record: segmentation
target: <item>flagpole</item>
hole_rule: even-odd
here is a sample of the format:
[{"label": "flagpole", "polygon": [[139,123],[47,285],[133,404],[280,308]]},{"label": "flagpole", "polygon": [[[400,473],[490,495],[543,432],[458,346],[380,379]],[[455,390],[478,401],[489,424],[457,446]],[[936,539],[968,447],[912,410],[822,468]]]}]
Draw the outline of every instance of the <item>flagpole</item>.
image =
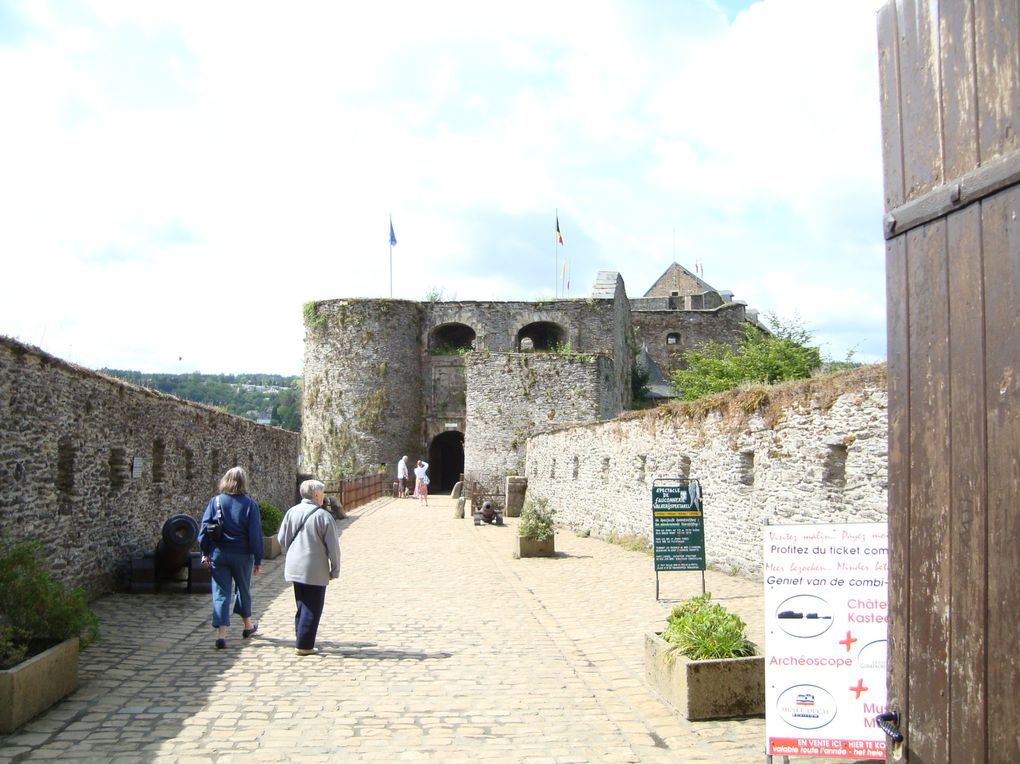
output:
[{"label": "flagpole", "polygon": [[558,281],[559,277],[558,254],[559,241],[558,240],[559,233],[558,232],[558,207],[555,211],[557,224],[557,235],[554,239],[554,297],[558,297]]},{"label": "flagpole", "polygon": [[392,258],[393,250],[393,237],[392,214],[390,214],[390,229],[389,252],[390,282],[390,298],[393,299],[393,256]]}]

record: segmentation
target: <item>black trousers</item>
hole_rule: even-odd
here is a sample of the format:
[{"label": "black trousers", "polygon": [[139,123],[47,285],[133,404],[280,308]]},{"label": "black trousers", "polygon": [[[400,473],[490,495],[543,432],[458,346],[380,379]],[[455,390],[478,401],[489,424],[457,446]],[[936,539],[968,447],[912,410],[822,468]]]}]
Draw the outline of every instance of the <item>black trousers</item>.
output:
[{"label": "black trousers", "polygon": [[295,618],[296,648],[301,649],[310,649],[314,647],[318,627],[324,606],[326,587],[293,582],[293,586],[297,608]]}]

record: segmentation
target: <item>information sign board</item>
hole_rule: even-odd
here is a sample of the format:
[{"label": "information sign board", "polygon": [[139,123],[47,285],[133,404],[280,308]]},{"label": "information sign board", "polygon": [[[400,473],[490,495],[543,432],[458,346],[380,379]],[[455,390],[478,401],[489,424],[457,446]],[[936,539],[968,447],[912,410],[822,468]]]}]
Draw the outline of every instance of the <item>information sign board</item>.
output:
[{"label": "information sign board", "polygon": [[843,524],[766,526],[764,530],[764,580],[766,684],[766,751],[770,755],[846,758],[885,758],[885,736],[874,717],[886,710],[888,531],[886,523]]},{"label": "information sign board", "polygon": [[705,571],[706,564],[703,511],[699,484],[697,480],[677,479],[658,479],[652,485],[652,515],[654,562],[656,571]]}]

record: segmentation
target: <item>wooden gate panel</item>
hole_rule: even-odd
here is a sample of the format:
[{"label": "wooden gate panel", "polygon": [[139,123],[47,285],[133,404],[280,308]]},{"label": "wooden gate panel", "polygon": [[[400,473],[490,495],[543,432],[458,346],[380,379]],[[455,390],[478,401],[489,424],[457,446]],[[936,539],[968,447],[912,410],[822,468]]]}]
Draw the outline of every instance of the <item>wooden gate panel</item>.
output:
[{"label": "wooden gate panel", "polygon": [[988,708],[989,748],[1000,761],[1020,761],[1020,713],[1018,707],[1020,692],[1020,662],[1017,657],[1017,630],[1020,611],[1020,454],[1020,311],[1020,188],[1015,187],[985,201],[983,205],[983,240],[985,252],[988,474],[993,477],[988,483],[988,559],[989,563],[987,644],[990,663],[988,682]]},{"label": "wooden gate panel", "polygon": [[976,167],[979,161],[978,151],[975,82],[973,74],[975,67],[973,8],[970,2],[941,3],[939,9],[943,19],[940,28],[942,85],[941,90],[944,133],[944,172],[947,179],[957,178]]},{"label": "wooden gate panel", "polygon": [[[909,294],[907,283],[907,256],[906,236],[888,242],[886,254],[888,358],[888,467],[889,477],[888,492],[890,509],[888,516],[890,541],[910,538],[910,512],[895,510],[910,507],[910,481],[896,478],[909,475],[910,430],[908,334]],[[890,620],[888,632],[888,706],[902,711],[909,708],[908,666],[910,645],[907,630],[911,585],[910,578],[896,575],[897,585],[893,585],[894,572],[910,570],[910,547],[904,543],[889,543],[890,580],[889,599]]]},{"label": "wooden gate panel", "polygon": [[889,363],[889,496],[890,554],[889,705],[900,712],[906,746],[890,749],[889,760],[915,762],[1020,761],[1020,668],[1015,638],[1020,607],[1020,223],[1020,0],[892,0],[879,12],[880,71],[886,210]]},{"label": "wooden gate panel", "polygon": [[1020,149],[1020,78],[1020,61],[1018,57],[1017,37],[1020,33],[1020,9],[1018,0],[975,0],[975,25],[978,44],[976,51],[977,115],[979,121],[980,159],[985,163],[992,157],[1004,155]]},{"label": "wooden gate panel", "polygon": [[903,137],[903,173],[907,200],[931,189],[943,181],[942,130],[939,72],[938,21],[927,7],[928,3],[904,2],[899,6],[897,22],[899,43],[901,128]]},{"label": "wooden gate panel", "polygon": [[[883,155],[885,178],[885,209],[892,209],[904,203],[901,120],[899,105],[901,100],[899,85],[899,52],[897,32],[897,13],[894,5],[886,5],[879,10],[879,67]],[[894,309],[890,300],[889,310]],[[890,295],[895,293],[889,288]]]},{"label": "wooden gate panel", "polygon": [[949,530],[952,563],[951,584],[950,697],[949,762],[986,762],[985,723],[985,609],[987,566],[985,453],[984,292],[981,247],[981,206],[973,205],[948,217],[947,225],[950,308],[950,421],[951,471],[950,476],[951,526]]},{"label": "wooden gate panel", "polygon": [[936,221],[906,234],[909,319],[908,334],[909,359],[910,451],[909,481],[911,485],[908,577],[911,581],[908,637],[913,648],[910,655],[908,682],[911,701],[909,725],[913,743],[930,752],[933,761],[949,761],[944,735],[949,725],[948,655],[951,572],[949,546],[949,452],[948,448],[949,308],[945,221]]}]

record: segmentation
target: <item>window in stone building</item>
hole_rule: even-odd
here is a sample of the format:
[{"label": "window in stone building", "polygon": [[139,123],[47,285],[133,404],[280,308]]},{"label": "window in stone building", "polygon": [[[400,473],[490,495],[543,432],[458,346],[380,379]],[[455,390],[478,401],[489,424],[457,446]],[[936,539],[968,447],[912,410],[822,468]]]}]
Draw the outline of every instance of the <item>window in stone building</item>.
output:
[{"label": "window in stone building", "polygon": [[566,330],[561,326],[552,322],[539,321],[526,325],[518,331],[516,341],[516,351],[521,352],[524,339],[531,339],[534,351],[550,351],[566,345],[568,338]]},{"label": "window in stone building", "polygon": [[837,488],[844,488],[846,484],[846,463],[848,450],[845,444],[840,443],[828,445],[824,463],[822,480],[825,485]]},{"label": "window in stone building", "polygon": [[135,456],[132,458],[131,469],[131,479],[139,479],[142,477],[144,464],[141,456]]},{"label": "window in stone building", "polygon": [[185,478],[186,480],[190,481],[194,479],[194,453],[192,449],[185,447],[183,450],[184,456]]},{"label": "window in stone building", "polygon": [[431,355],[460,355],[474,349],[476,333],[471,327],[461,323],[447,323],[434,328],[430,333],[429,340],[429,351]]},{"label": "window in stone building", "polygon": [[160,438],[156,438],[153,442],[152,453],[152,480],[155,484],[163,482],[165,475],[164,471],[165,467],[165,455],[166,451],[164,439]]},{"label": "window in stone building", "polygon": [[112,490],[118,490],[124,485],[128,477],[128,472],[125,448],[112,448],[109,455],[108,464],[110,486]]},{"label": "window in stone building", "polygon": [[738,480],[741,484],[750,486],[754,484],[754,451],[744,451],[739,454]]},{"label": "window in stone building", "polygon": [[686,456],[681,456],[679,460],[679,467],[680,477],[686,479],[690,479],[691,465],[691,459]]},{"label": "window in stone building", "polygon": [[572,473],[572,477],[575,481],[578,479],[579,469],[579,459],[576,455],[573,458]]},{"label": "window in stone building", "polygon": [[210,462],[211,470],[211,475],[214,479],[218,479],[221,474],[219,469],[221,457],[219,449],[213,448],[211,452]]},{"label": "window in stone building", "polygon": [[638,457],[638,482],[643,482],[646,477],[647,455],[642,455]]},{"label": "window in stone building", "polygon": [[677,333],[669,333],[666,339],[667,345],[675,345],[679,344],[680,340],[680,335]]},{"label": "window in stone building", "polygon": [[65,496],[71,495],[74,491],[75,449],[70,437],[64,436],[58,441],[57,470],[56,486],[59,492]]},{"label": "window in stone building", "polygon": [[556,460],[552,458],[550,469],[550,479],[555,479],[556,475]]},{"label": "window in stone building", "polygon": [[603,457],[602,462],[602,471],[604,476],[608,476],[610,471],[610,457]]}]

